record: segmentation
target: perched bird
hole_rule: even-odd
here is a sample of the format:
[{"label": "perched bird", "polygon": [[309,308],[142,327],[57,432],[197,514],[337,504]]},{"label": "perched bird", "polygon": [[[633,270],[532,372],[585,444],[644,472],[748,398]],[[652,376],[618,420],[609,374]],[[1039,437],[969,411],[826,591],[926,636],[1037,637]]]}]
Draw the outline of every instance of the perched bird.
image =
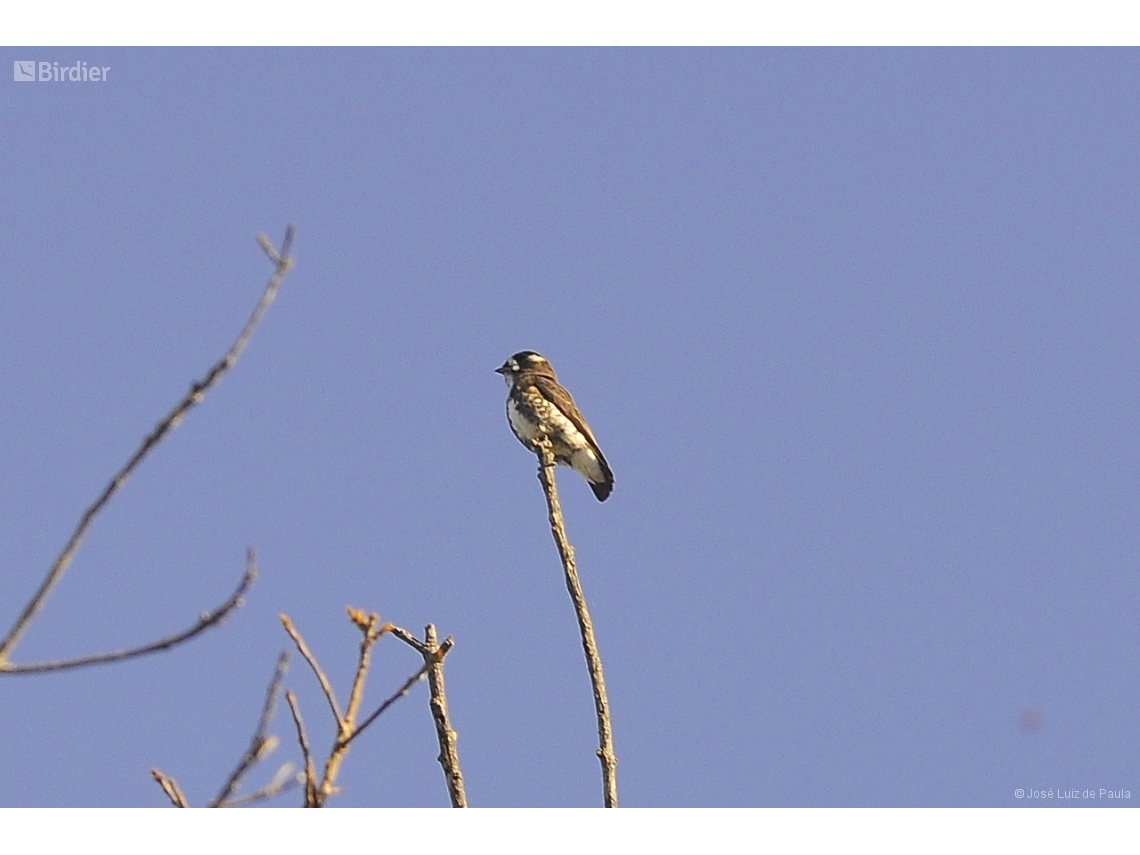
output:
[{"label": "perched bird", "polygon": [[612,491],[614,478],[591,430],[568,392],[559,383],[552,367],[544,357],[532,351],[521,351],[508,359],[496,372],[503,375],[508,385],[507,412],[509,424],[516,437],[528,448],[533,450],[533,442],[541,434],[545,434],[550,441],[557,463],[571,467],[585,478],[599,501],[605,501]]}]

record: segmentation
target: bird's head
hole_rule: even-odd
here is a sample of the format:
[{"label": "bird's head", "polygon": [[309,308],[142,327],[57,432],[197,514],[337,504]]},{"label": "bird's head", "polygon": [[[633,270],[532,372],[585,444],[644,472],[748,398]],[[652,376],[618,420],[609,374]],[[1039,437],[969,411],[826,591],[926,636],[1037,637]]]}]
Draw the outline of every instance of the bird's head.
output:
[{"label": "bird's head", "polygon": [[508,384],[512,384],[521,372],[531,370],[544,368],[548,371],[552,371],[546,359],[536,352],[527,350],[519,352],[510,357],[504,364],[495,370],[503,376]]}]

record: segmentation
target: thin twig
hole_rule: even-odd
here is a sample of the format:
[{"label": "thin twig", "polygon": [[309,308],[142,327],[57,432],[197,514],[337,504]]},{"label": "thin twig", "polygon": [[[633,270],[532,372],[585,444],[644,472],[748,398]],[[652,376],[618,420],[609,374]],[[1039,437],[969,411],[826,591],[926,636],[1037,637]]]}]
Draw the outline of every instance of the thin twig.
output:
[{"label": "thin twig", "polygon": [[[149,434],[126,464],[111,480],[97,499],[84,513],[76,529],[35,593],[7,635],[0,643],[0,664],[6,664],[9,657],[54,588],[60,581],[73,560],[83,539],[94,520],[144,459],[185,417],[189,411],[203,400],[205,395],[233,366],[253,335],[263,315],[275,298],[280,285],[293,263],[290,253],[295,231],[291,225],[287,230],[281,249],[277,251],[263,234],[258,236],[259,243],[275,265],[275,270],[244,328],[225,355],[212,367],[203,379],[194,383],[187,394]],[[87,664],[115,660],[93,657]]]},{"label": "thin twig", "polygon": [[291,691],[286,691],[286,697],[295,725],[305,764],[305,807],[317,807],[316,794],[317,790],[316,775],[310,745],[297,700]]},{"label": "thin twig", "polygon": [[174,779],[163,774],[159,769],[155,768],[150,771],[153,778],[158,784],[171,802],[173,806],[186,809],[189,805],[184,794],[177,783]]},{"label": "thin twig", "polygon": [[381,624],[379,616],[348,608],[349,618],[362,633],[359,658],[346,713],[341,714],[330,683],[308,647],[287,616],[280,615],[282,623],[321,685],[337,723],[337,735],[334,741],[321,778],[318,783],[307,736],[296,698],[289,692],[285,693],[293,716],[306,765],[305,776],[305,807],[322,807],[337,790],[335,784],[341,766],[351,742],[396,701],[407,694],[414,683],[423,678],[437,657],[441,660],[452,645],[451,638],[447,639],[417,673],[407,680],[398,692],[388,699],[358,727],[355,723],[362,701],[364,687],[370,667],[372,646],[386,633],[396,629],[390,624]]},{"label": "thin twig", "polygon": [[[451,725],[444,681],[443,655],[437,655],[440,650],[436,628],[432,623],[425,626],[425,641],[421,642],[407,631],[397,627],[392,628],[392,633],[419,652],[429,666],[428,675],[430,694],[429,706],[435,723],[440,752],[437,758],[443,770],[450,800],[454,808],[467,808],[465,786],[459,762],[457,743],[458,735]],[[445,642],[448,649],[454,644],[450,635]]]},{"label": "thin twig", "polygon": [[567,538],[555,481],[555,456],[549,439],[541,435],[534,443],[539,463],[538,477],[543,487],[547,502],[550,526],[562,561],[567,587],[576,611],[584,651],[592,684],[598,725],[599,741],[598,756],[602,767],[604,807],[618,807],[616,770],[617,760],[614,748],[608,699],[604,679],[602,663],[586,601],[578,575],[573,550]]},{"label": "thin twig", "polygon": [[375,614],[368,615],[358,609],[348,608],[349,618],[362,633],[358,663],[350,695],[349,703],[344,716],[339,722],[338,734],[326,763],[318,798],[322,805],[335,791],[335,782],[354,732],[355,723],[363,697],[363,689],[368,675],[372,647],[389,629],[388,625],[381,626],[379,615]]},{"label": "thin twig", "polygon": [[276,798],[300,785],[303,777],[299,774],[293,774],[293,764],[287,763],[281,767],[270,783],[257,791],[246,796],[230,800],[218,806],[232,808],[243,807]]},{"label": "thin twig", "polygon": [[358,665],[350,694],[349,704],[345,716],[345,721],[350,727],[356,719],[363,696],[363,690],[370,664],[371,649],[380,637],[390,630],[390,625],[380,625],[379,614],[368,615],[359,610],[348,608],[350,618],[362,633]]},{"label": "thin twig", "polygon": [[[417,682],[424,678],[430,669],[432,663],[426,663],[419,670],[406,680],[399,690],[387,699],[370,715],[343,741],[342,746],[346,747],[382,714],[398,700],[406,695]],[[445,655],[452,645],[449,637],[439,649],[441,657]]]},{"label": "thin twig", "polygon": [[331,684],[305,642],[287,615],[281,614],[279,618],[290,637],[294,642],[302,656],[306,660],[317,679],[328,702],[339,729],[343,726],[344,718],[341,713]]},{"label": "thin twig", "polygon": [[288,667],[289,657],[288,651],[283,651],[279,656],[273,677],[267,690],[264,704],[256,731],[246,752],[210,806],[214,807],[223,806],[237,790],[243,777],[253,765],[266,757],[276,746],[276,739],[267,734],[273,717],[284,677]]},{"label": "thin twig", "polygon": [[195,625],[184,631],[140,647],[70,659],[23,665],[0,661],[0,674],[36,674],[70,669],[99,664],[118,662],[173,648],[212,627],[219,625],[233,611],[241,606],[245,595],[257,577],[256,556],[252,546],[247,552],[246,569],[236,589],[228,600],[212,611],[202,615]]},{"label": "thin twig", "polygon": [[392,634],[416,650],[422,655],[426,654],[429,651],[427,645],[405,629],[397,626],[392,626],[391,631]]}]

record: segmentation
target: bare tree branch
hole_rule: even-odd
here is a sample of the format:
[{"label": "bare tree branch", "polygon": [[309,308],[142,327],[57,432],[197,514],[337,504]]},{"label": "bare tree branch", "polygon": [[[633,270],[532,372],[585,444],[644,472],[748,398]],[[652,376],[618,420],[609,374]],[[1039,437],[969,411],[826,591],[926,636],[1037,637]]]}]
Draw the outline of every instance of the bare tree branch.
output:
[{"label": "bare tree branch", "polygon": [[317,807],[317,789],[316,774],[309,741],[296,698],[291,691],[286,691],[286,699],[292,715],[296,729],[305,764],[304,778],[305,784],[305,807]]},{"label": "bare tree branch", "polygon": [[[430,663],[426,663],[418,671],[408,678],[399,690],[387,699],[370,715],[340,744],[345,748],[382,714],[397,701],[408,694],[412,687],[426,675],[430,669]],[[441,656],[445,655],[452,645],[449,638],[440,648]]]},{"label": "bare tree branch", "polygon": [[236,791],[243,777],[252,766],[269,755],[277,747],[277,740],[267,733],[273,717],[284,677],[288,667],[289,656],[288,651],[283,651],[279,656],[273,677],[269,685],[257,729],[246,752],[210,806],[214,807],[227,806],[227,802]]},{"label": "bare tree branch", "polygon": [[[272,799],[296,787],[305,780],[305,775],[295,774],[292,762],[282,765],[269,783],[252,793],[241,797],[235,797],[242,781],[252,767],[266,759],[279,746],[279,740],[269,732],[288,667],[289,651],[283,651],[278,658],[273,676],[268,687],[256,730],[246,751],[214,800],[210,802],[209,807],[241,807]],[[151,773],[176,806],[187,806],[185,798],[174,781],[155,769]],[[298,725],[309,766],[308,744],[295,705],[295,699],[290,696],[290,706],[294,713],[294,720]]]},{"label": "bare tree branch", "polygon": [[341,713],[331,684],[303,639],[287,615],[281,614],[279,618],[286,632],[294,642],[298,650],[309,665],[317,679],[328,702],[339,730],[343,725],[344,719]]},{"label": "bare tree branch", "polygon": [[286,763],[278,771],[269,784],[253,793],[239,798],[232,799],[218,806],[232,808],[243,807],[275,798],[299,786],[304,779],[301,773],[294,774],[292,763]]},{"label": "bare tree branch", "polygon": [[573,549],[567,538],[555,481],[555,457],[549,438],[541,435],[534,443],[539,463],[538,476],[545,493],[551,530],[561,558],[567,587],[577,615],[583,647],[593,688],[599,735],[599,748],[597,752],[602,767],[604,807],[618,807],[616,768],[617,760],[613,745],[612,727],[601,659],[585,597],[577,572]]},{"label": "bare tree branch", "polygon": [[[426,660],[424,666],[405,683],[398,692],[389,698],[358,727],[356,720],[362,700],[364,686],[370,666],[371,649],[383,635],[395,629],[391,624],[381,624],[379,616],[348,608],[349,617],[362,634],[359,659],[346,713],[341,715],[330,684],[319,664],[287,616],[281,615],[282,624],[316,675],[336,720],[337,732],[320,781],[317,781],[307,737],[296,699],[290,692],[286,696],[292,712],[302,750],[306,760],[306,796],[305,803],[307,807],[322,807],[337,790],[335,784],[350,743],[397,700],[407,694],[415,682],[423,678],[432,664]],[[436,656],[441,659],[452,646],[449,638],[438,650]]]},{"label": "bare tree branch", "polygon": [[173,806],[186,809],[189,805],[184,794],[175,780],[163,774],[159,769],[156,768],[151,770],[151,775],[161,788],[171,802]]},{"label": "bare tree branch", "polygon": [[[97,516],[123,486],[129,477],[154,448],[183,420],[189,411],[203,400],[206,394],[233,366],[249,342],[264,314],[275,298],[279,287],[293,264],[290,253],[295,231],[290,225],[279,252],[262,234],[257,239],[276,267],[249,320],[226,354],[212,367],[203,379],[194,383],[186,395],[151,432],[128,461],[111,480],[97,499],[84,513],[76,529],[35,593],[7,635],[0,643],[0,665],[6,665],[14,649],[72,562],[85,535]],[[111,660],[95,657],[88,665]]]},{"label": "bare tree branch", "polygon": [[92,665],[119,662],[172,648],[221,623],[230,613],[243,604],[245,594],[257,578],[256,555],[252,547],[247,552],[246,569],[238,586],[227,601],[212,611],[202,615],[194,625],[186,630],[140,647],[70,659],[23,665],[0,661],[0,674],[35,674],[79,668]]},{"label": "bare tree branch", "polygon": [[356,609],[348,608],[349,618],[362,632],[358,665],[350,695],[345,721],[350,723],[355,721],[362,701],[364,684],[370,665],[371,650],[380,637],[390,631],[391,624],[381,626],[379,615],[374,613],[370,615]]},{"label": "bare tree branch", "polygon": [[[438,637],[435,625],[429,624],[425,628],[425,641],[421,642],[407,631],[397,627],[392,627],[392,633],[419,652],[429,667],[428,676],[430,691],[429,705],[435,724],[440,751],[437,759],[443,770],[450,800],[454,808],[467,808],[465,786],[460,766],[457,746],[458,734],[451,726],[444,681],[443,659],[447,652],[438,643]],[[450,635],[444,642],[448,650],[454,644]]]},{"label": "bare tree branch", "polygon": [[349,608],[348,612],[350,619],[362,634],[358,664],[354,678],[348,707],[344,716],[339,723],[338,734],[326,763],[321,787],[318,793],[318,799],[322,805],[335,791],[335,784],[349,744],[356,732],[355,723],[363,695],[363,689],[370,666],[371,651],[373,646],[389,629],[388,625],[381,626],[379,616],[375,614],[367,615],[360,610]]}]

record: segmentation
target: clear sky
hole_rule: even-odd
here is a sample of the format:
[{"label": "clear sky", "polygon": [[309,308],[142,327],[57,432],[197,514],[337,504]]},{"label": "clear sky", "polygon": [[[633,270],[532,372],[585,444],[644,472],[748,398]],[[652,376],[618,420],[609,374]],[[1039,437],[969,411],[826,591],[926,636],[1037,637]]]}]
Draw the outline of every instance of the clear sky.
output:
[{"label": "clear sky", "polygon": [[[0,679],[0,805],[165,805],[148,771],[159,766],[199,805],[214,795],[248,743],[277,654],[289,645],[276,616],[288,612],[345,696],[358,642],[344,606],[360,607],[417,632],[429,621],[457,640],[447,662],[449,695],[470,802],[484,806],[586,806],[602,800],[590,687],[532,459],[509,432],[498,364],[521,348],[546,354],[590,422],[617,478],[612,498],[600,505],[575,473],[559,470],[562,499],[606,667],[625,806],[1017,806],[1016,789],[1140,791],[1140,525],[1140,335],[1140,52],[1133,50],[158,50],[24,48],[7,58],[109,67],[107,81],[0,84],[5,216],[0,233],[0,631],[10,626],[86,507],[150,429],[232,341],[271,271],[253,236],[297,224],[296,267],[240,364],[135,475],[92,531],[73,568],[14,656],[21,663],[141,643],[187,625],[230,593],[254,544],[262,578],[229,622],[179,650],[127,664],[66,674]],[[447,804],[423,685],[350,748],[335,806]],[[418,655],[391,638],[378,646],[367,703],[377,703],[418,666]],[[333,739],[323,701],[298,658],[289,675],[319,752]],[[251,785],[298,755],[284,710],[273,726],[284,745]],[[1120,804],[1051,798],[1037,804]]]}]

